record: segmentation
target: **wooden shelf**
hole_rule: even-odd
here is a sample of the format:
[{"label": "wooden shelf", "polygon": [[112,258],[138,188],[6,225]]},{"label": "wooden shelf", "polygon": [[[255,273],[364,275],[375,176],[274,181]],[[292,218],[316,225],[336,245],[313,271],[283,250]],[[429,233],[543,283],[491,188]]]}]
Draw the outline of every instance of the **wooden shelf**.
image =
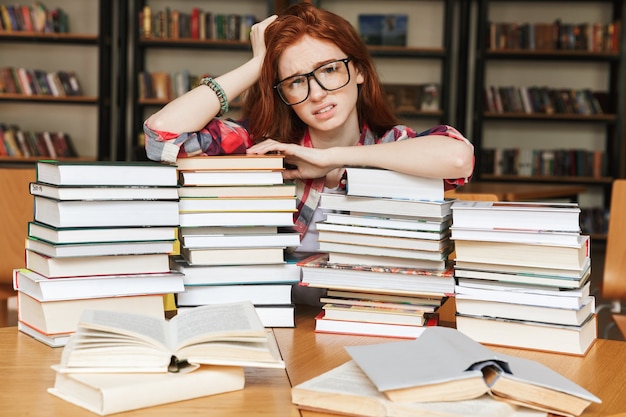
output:
[{"label": "wooden shelf", "polygon": [[9,93],[0,93],[0,101],[12,101],[35,102],[48,103],[52,102],[56,103],[77,104],[93,104],[97,103],[98,99],[96,96],[62,96],[40,95],[29,95]]},{"label": "wooden shelf", "polygon": [[89,44],[94,45],[98,43],[98,35],[94,34],[58,33],[30,32],[21,31],[17,32],[0,32],[0,42],[8,42],[12,41],[17,42],[30,42],[53,43],[82,44]]},{"label": "wooden shelf", "polygon": [[614,179],[613,177],[598,177],[576,176],[529,176],[507,175],[485,174],[478,174],[481,180],[503,181],[520,182],[530,182],[553,183],[571,183],[586,184],[611,184]]}]

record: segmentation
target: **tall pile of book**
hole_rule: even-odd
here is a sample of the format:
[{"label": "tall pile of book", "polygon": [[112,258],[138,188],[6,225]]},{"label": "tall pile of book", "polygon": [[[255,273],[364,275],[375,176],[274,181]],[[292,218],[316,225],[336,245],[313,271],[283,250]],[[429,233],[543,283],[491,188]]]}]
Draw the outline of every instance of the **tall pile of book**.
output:
[{"label": "tall pile of book", "polygon": [[451,237],[455,241],[456,255],[455,266],[456,288],[457,328],[477,341],[491,344],[583,355],[597,338],[597,329],[594,296],[590,294],[591,259],[590,254],[590,237],[580,233],[580,210],[577,203],[537,203],[457,201],[452,205],[453,221]]},{"label": "tall pile of book", "polygon": [[30,192],[34,197],[34,219],[28,226],[28,236],[25,246],[25,268],[14,270],[14,284],[18,298],[18,329],[51,346],[63,346],[76,330],[81,313],[87,309],[113,310],[146,314],[162,318],[164,314],[163,294],[183,291],[182,274],[169,270],[169,254],[173,250],[178,219],[178,200],[175,168],[155,163],[97,162],[59,162],[50,160],[37,162],[36,181],[30,184]]},{"label": "tall pile of book", "polygon": [[302,261],[302,285],[327,289],[327,296],[320,298],[324,309],[316,319],[316,331],[327,332],[413,338],[420,334],[427,325],[437,324],[439,306],[454,292],[454,279],[447,258],[452,249],[449,233],[452,202],[444,200],[443,180],[420,178],[386,170],[348,167],[347,172],[347,194],[323,193],[321,199],[321,207],[330,211],[325,220],[316,224],[319,235],[320,254]]},{"label": "tall pile of book", "polygon": [[180,210],[179,238],[181,247],[180,256],[172,258],[172,268],[184,273],[185,291],[177,295],[177,307],[181,310],[207,304],[248,300],[253,303],[265,327],[293,327],[295,318],[291,294],[291,287],[299,281],[300,273],[296,263],[286,263],[285,248],[298,246],[300,242],[299,234],[281,229],[293,225],[293,215],[296,210],[295,185],[283,182],[282,174],[284,157],[280,155],[230,155],[178,159]]}]

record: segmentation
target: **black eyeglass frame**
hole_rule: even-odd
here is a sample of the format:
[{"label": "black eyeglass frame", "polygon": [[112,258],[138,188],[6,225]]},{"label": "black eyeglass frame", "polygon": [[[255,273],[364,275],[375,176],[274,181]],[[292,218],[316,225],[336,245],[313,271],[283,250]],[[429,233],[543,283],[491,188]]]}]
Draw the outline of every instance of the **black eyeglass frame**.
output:
[{"label": "black eyeglass frame", "polygon": [[[288,77],[277,82],[273,87],[277,92],[282,101],[288,106],[291,106],[299,104],[307,100],[310,94],[310,78],[313,77],[319,86],[326,91],[336,91],[346,86],[350,82],[351,78],[349,63],[352,59],[351,57],[346,57],[348,58],[339,59],[327,62],[317,67],[308,73],[302,74],[296,74]],[[325,87],[321,81],[315,76],[315,72],[328,65],[337,62],[344,62],[348,76],[346,83],[339,87],[330,89]],[[282,94],[279,85],[285,81],[296,77],[306,77],[307,93],[303,100],[293,103],[289,103],[286,98]]]}]

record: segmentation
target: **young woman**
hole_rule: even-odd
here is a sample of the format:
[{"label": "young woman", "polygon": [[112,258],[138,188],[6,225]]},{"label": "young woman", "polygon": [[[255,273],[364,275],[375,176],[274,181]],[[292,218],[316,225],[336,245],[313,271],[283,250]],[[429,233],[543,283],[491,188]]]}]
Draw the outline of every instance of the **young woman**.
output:
[{"label": "young woman", "polygon": [[[201,85],[171,102],[145,121],[147,155],[150,159],[174,163],[178,157],[235,153],[264,154],[270,152],[282,152],[288,165],[283,175],[286,180],[295,180],[297,185],[298,211],[295,217],[296,228],[303,238],[300,252],[315,252],[317,248],[315,222],[324,218],[318,207],[320,193],[343,188],[344,166],[369,166],[399,171],[413,175],[445,179],[448,186],[461,185],[471,176],[473,169],[473,147],[454,127],[438,126],[419,134],[405,126],[399,125],[386,100],[373,62],[366,46],[350,23],[338,15],[316,8],[309,3],[297,3],[278,16],[272,16],[253,26],[251,33],[253,57],[241,66],[215,79],[204,79]],[[243,120],[238,122],[217,118],[229,108],[228,100],[244,94]]]}]

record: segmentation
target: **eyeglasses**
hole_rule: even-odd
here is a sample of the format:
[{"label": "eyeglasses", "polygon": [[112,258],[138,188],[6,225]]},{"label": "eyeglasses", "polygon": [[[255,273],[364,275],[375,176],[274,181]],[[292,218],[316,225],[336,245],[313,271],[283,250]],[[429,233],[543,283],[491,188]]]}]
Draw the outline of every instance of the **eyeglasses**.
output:
[{"label": "eyeglasses", "polygon": [[304,102],[309,97],[310,91],[310,85],[309,80],[312,76],[321,88],[327,91],[332,91],[337,90],[347,85],[350,80],[350,75],[348,63],[352,58],[345,58],[326,63],[316,68],[312,71],[306,74],[299,74],[288,77],[278,82],[274,87],[285,104],[292,106]]}]

